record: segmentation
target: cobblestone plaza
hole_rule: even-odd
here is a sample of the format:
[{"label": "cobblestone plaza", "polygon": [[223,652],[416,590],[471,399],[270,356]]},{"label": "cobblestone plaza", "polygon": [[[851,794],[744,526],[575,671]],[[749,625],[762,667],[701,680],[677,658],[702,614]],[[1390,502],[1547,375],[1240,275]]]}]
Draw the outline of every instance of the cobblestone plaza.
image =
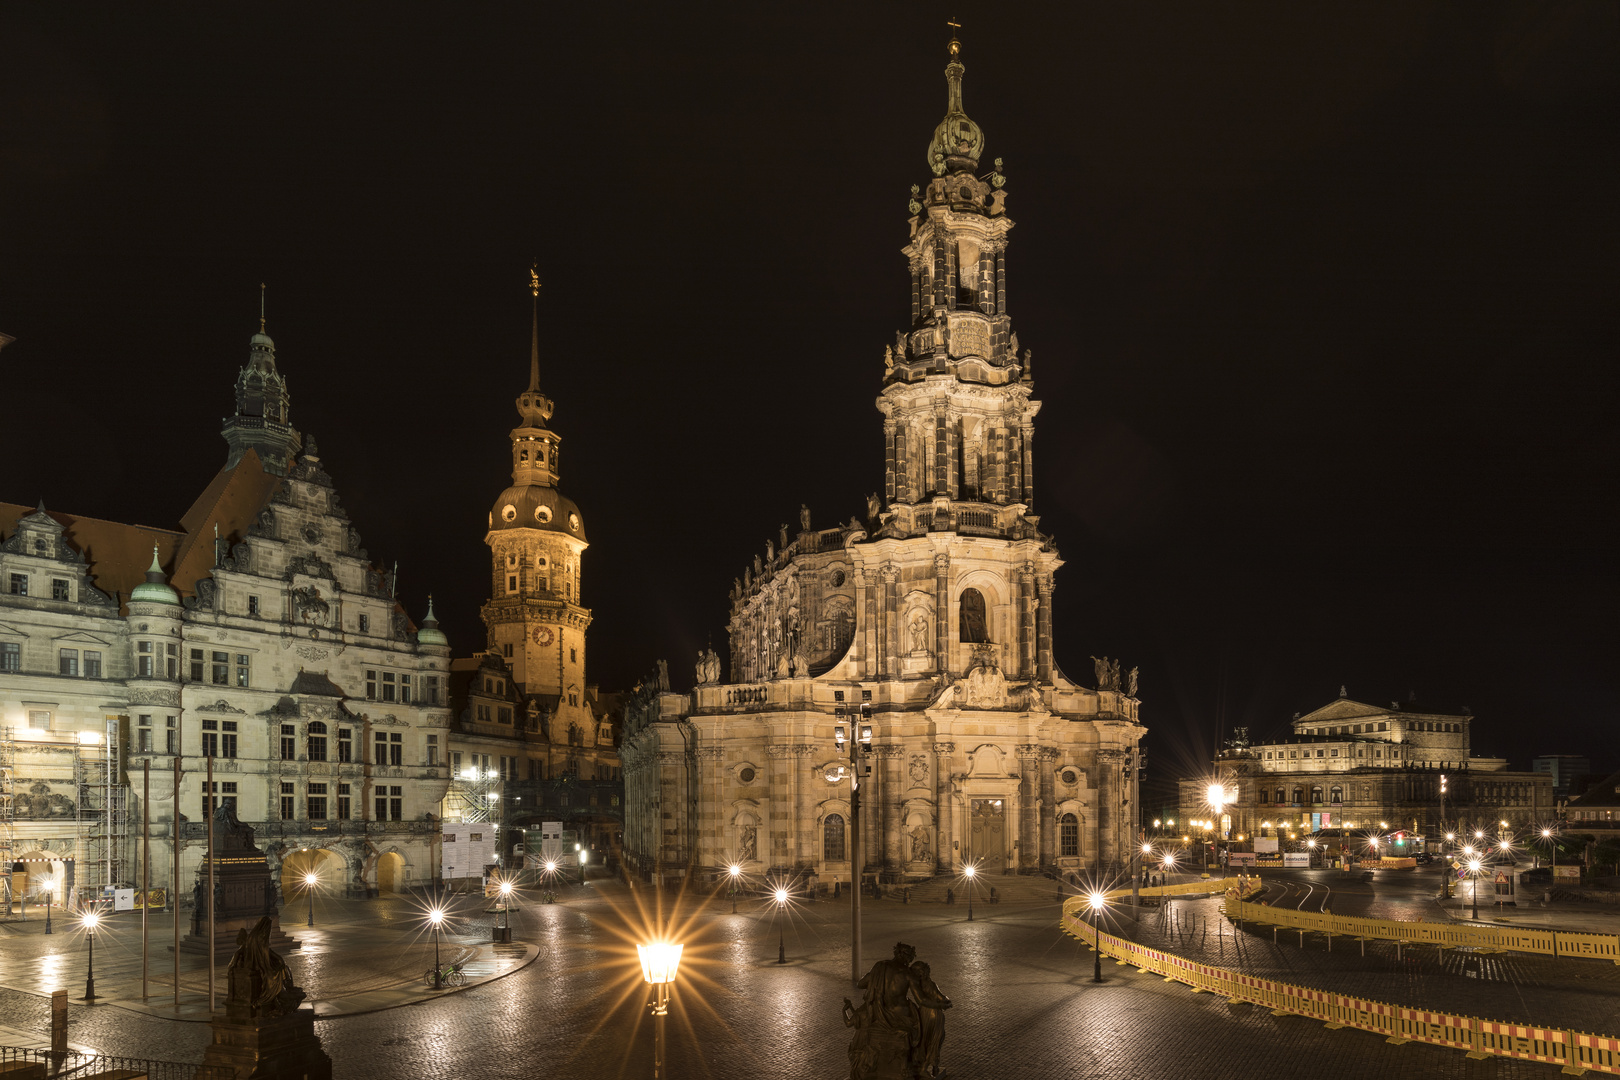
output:
[{"label": "cobblestone plaza", "polygon": [[[1553,1075],[1545,1064],[1469,1059],[1460,1052],[1385,1040],[1225,1001],[1106,962],[1104,984],[1092,984],[1090,949],[1058,932],[1056,898],[989,904],[981,894],[970,922],[964,904],[866,902],[866,961],[877,960],[898,939],[913,944],[955,1006],[949,1014],[944,1059],[951,1076],[1360,1076],[1525,1077]],[[433,952],[408,900],[318,904],[309,957],[292,963],[318,1002],[339,984],[374,993],[371,1011],[320,1021],[316,1027],[340,1077],[534,1077],[651,1075],[652,1030],[633,946],[659,918],[648,897],[595,881],[550,905],[530,904],[514,917],[515,937],[538,950],[516,949],[481,973],[492,980],[439,998],[424,994],[418,981]],[[687,945],[668,1022],[671,1076],[844,1076],[847,1035],[838,1010],[849,986],[848,902],[796,903],[779,922],[772,902],[745,897],[734,916],[725,898],[672,904],[662,918]],[[1619,1027],[1620,970],[1608,964],[1449,954],[1442,965],[1429,953],[1370,945],[1365,958],[1346,940],[1331,954],[1309,937],[1304,948],[1264,932],[1234,936],[1212,900],[1190,900],[1146,912],[1135,932],[1140,941],[1229,967],[1401,1001],[1439,998],[1500,1019],[1564,1022],[1599,1031]],[[19,988],[48,977],[77,997],[83,976],[83,941],[71,932],[46,939],[37,921],[6,927],[0,1024],[37,1035],[48,1025],[49,1001]],[[208,1028],[116,1005],[71,1011],[73,1045],[164,1060],[199,1060]],[[1319,871],[1276,874],[1269,894],[1280,907],[1314,887],[1318,902],[1329,887],[1337,913],[1416,916],[1427,905],[1427,879],[1374,890]],[[127,923],[98,941],[98,980],[138,977],[139,926]],[[487,954],[489,912],[469,898],[442,946],[446,961]],[[197,971],[181,976],[188,998],[206,982]],[[154,948],[154,968],[169,961]]]}]

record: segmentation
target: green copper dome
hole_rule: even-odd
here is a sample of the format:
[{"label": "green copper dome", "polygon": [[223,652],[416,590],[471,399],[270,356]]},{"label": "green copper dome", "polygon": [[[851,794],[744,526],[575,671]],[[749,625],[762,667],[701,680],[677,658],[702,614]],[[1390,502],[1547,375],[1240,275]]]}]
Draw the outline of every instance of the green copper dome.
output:
[{"label": "green copper dome", "polygon": [[159,563],[158,550],[155,546],[152,563],[145,575],[146,581],[135,586],[130,596],[130,603],[158,603],[178,606],[181,602],[178,593],[168,583]]},{"label": "green copper dome", "polygon": [[434,614],[432,598],[430,594],[428,612],[417,633],[417,640],[419,645],[448,646],[448,640],[446,636],[438,627],[438,622]]}]

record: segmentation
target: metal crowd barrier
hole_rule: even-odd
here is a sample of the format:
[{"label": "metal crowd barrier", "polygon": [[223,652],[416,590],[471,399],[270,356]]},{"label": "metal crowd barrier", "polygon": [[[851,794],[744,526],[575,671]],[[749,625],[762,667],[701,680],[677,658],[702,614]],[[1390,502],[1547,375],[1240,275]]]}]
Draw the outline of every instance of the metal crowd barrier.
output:
[{"label": "metal crowd barrier", "polygon": [[121,1080],[234,1080],[236,1070],[227,1067],[149,1060],[67,1050],[55,1051],[48,1049],[0,1046],[0,1075],[26,1080],[73,1077],[89,1079],[99,1077]]},{"label": "metal crowd barrier", "polygon": [[[1572,1072],[1582,1069],[1620,1075],[1620,1038],[1562,1029],[1521,1025],[1395,1005],[1243,974],[1150,948],[1095,929],[1085,921],[1080,897],[1066,904],[1060,928],[1088,946],[1096,939],[1102,954],[1190,987],[1196,993],[1216,993],[1229,1000],[1269,1007],[1275,1016],[1298,1015],[1320,1020],[1329,1028],[1352,1028],[1383,1035],[1392,1043],[1420,1042],[1462,1050],[1474,1058],[1502,1057],[1560,1065]],[[1236,879],[1227,879],[1234,891],[1239,887]],[[1200,882],[1206,892],[1212,883]]]},{"label": "metal crowd barrier", "polygon": [[1443,948],[1463,947],[1523,952],[1556,957],[1605,959],[1620,965],[1620,935],[1579,933],[1521,928],[1363,918],[1277,908],[1226,897],[1225,914],[1235,919],[1321,933],[1413,944],[1428,944]]}]

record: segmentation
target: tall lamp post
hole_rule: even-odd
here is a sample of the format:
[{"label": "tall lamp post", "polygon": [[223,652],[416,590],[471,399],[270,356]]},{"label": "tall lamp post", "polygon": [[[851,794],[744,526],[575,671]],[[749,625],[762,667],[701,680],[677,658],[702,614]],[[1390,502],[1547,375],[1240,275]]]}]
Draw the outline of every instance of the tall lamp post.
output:
[{"label": "tall lamp post", "polygon": [[434,990],[442,989],[442,970],[440,962],[440,932],[445,913],[437,907],[428,912],[428,918],[431,925],[434,937],[435,956],[434,975]]},{"label": "tall lamp post", "polygon": [[308,903],[307,927],[313,927],[313,899],[315,888],[318,883],[318,877],[313,871],[305,874],[303,881],[305,885]]},{"label": "tall lamp post", "polygon": [[1468,865],[1471,877],[1471,896],[1472,910],[1471,919],[1478,920],[1477,893],[1477,883],[1482,864],[1481,860],[1476,858],[1469,861]]},{"label": "tall lamp post", "polygon": [[1217,867],[1220,863],[1220,844],[1223,832],[1222,821],[1224,804],[1230,801],[1227,793],[1223,785],[1219,783],[1209,785],[1207,792],[1208,799],[1215,812],[1213,826],[1215,831],[1216,857]]},{"label": "tall lamp post", "polygon": [[861,889],[864,865],[863,836],[860,819],[860,787],[867,770],[865,757],[872,743],[871,703],[863,703],[858,706],[847,706],[834,714],[849,718],[850,729],[847,733],[843,723],[835,726],[835,740],[840,750],[848,747],[851,787],[850,792],[852,895],[851,904],[852,926],[852,982],[858,982],[862,976],[862,959]]},{"label": "tall lamp post", "polygon": [[779,953],[778,964],[785,964],[785,929],[782,920],[789,895],[787,888],[778,886],[774,892],[774,898],[777,905],[777,919],[779,927]]},{"label": "tall lamp post", "polygon": [[973,888],[976,872],[976,865],[968,862],[964,867],[964,875],[967,881],[967,905],[968,909],[967,918],[969,922],[974,920],[972,903],[973,899]]},{"label": "tall lamp post", "polygon": [[1093,891],[1088,898],[1088,905],[1091,915],[1094,933],[1094,970],[1093,983],[1099,983],[1104,982],[1100,959],[1100,930],[1098,920],[1099,913],[1106,902],[1106,896],[1099,891]]},{"label": "tall lamp post", "polygon": [[645,981],[655,987],[655,1000],[650,1004],[655,1018],[655,1045],[654,1078],[658,1080],[665,1076],[665,1019],[668,1013],[669,989],[676,977],[683,947],[680,943],[654,942],[649,944],[638,944],[637,949]]},{"label": "tall lamp post", "polygon": [[98,998],[95,992],[93,967],[94,957],[94,935],[99,922],[99,912],[91,908],[83,915],[82,922],[85,930],[88,947],[88,961],[86,987],[85,995],[82,1000],[88,1003],[92,1003]]},{"label": "tall lamp post", "polygon": [[1556,867],[1556,842],[1552,828],[1547,827],[1543,827],[1540,831],[1541,838],[1548,843],[1551,856],[1552,877],[1555,885],[1557,880]]},{"label": "tall lamp post", "polygon": [[47,885],[45,890],[45,894],[47,914],[44,933],[49,934],[53,934],[51,912],[52,895],[54,884],[54,878],[47,878]]},{"label": "tall lamp post", "polygon": [[729,868],[728,872],[730,883],[730,896],[732,904],[732,914],[737,913],[737,895],[739,878],[741,873],[741,866],[737,864],[732,864]]}]

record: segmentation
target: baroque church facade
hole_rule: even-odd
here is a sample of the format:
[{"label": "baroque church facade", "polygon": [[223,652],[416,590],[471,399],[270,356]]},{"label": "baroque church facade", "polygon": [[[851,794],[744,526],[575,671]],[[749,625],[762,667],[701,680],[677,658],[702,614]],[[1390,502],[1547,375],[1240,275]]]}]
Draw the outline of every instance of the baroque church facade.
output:
[{"label": "baroque church facade", "polygon": [[852,881],[850,783],[835,732],[850,707],[871,706],[871,771],[861,785],[864,877],[902,883],[975,865],[984,873],[1076,874],[1121,865],[1134,845],[1140,726],[1134,672],[1126,683],[1099,664],[1099,689],[1084,688],[1063,675],[1054,655],[1052,604],[1059,553],[1036,513],[1032,353],[1020,350],[1008,311],[1006,189],[1000,165],[979,176],[984,134],[962,109],[960,47],[953,40],[946,75],[949,106],[927,150],[933,180],[913,188],[909,241],[902,250],[910,277],[910,320],[885,352],[878,405],[884,432],[883,495],[868,497],[865,515],[828,528],[813,528],[808,508],[732,584],[728,629],[730,682],[712,650],[699,657],[693,693],[675,694],[662,674],[625,709],[626,858],[648,877],[702,876],[736,863],[751,875],[792,875],[821,884]]},{"label": "baroque church facade", "polygon": [[226,803],[255,830],[273,868],[319,869],[326,888],[363,896],[433,879],[439,810],[448,785],[449,646],[431,613],[416,628],[395,595],[394,574],[373,565],[314,444],[291,425],[288,387],[262,322],[236,383],[236,409],[224,425],[228,461],[173,529],[159,529],[0,503],[0,853],[12,892],[37,903],[42,890],[84,898],[108,887],[140,886],[142,809],[151,816],[151,887],[170,888],[178,849],[179,889],[188,896],[203,855],[209,808]]}]

